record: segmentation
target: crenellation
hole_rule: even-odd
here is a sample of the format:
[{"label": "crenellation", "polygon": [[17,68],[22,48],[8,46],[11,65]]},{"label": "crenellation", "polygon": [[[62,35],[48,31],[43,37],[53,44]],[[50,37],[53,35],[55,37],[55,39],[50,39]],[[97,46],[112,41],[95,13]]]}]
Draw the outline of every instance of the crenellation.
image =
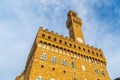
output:
[{"label": "crenellation", "polygon": [[98,50],[97,46],[96,48],[95,46],[95,50]]},{"label": "crenellation", "polygon": [[49,32],[47,28],[44,30],[47,32]]},{"label": "crenellation", "polygon": [[64,35],[60,34],[62,35],[58,36],[64,38]]},{"label": "crenellation", "polygon": [[39,30],[43,30],[43,28],[44,27],[40,26]]},{"label": "crenellation", "polygon": [[[89,44],[86,44],[84,45],[84,44],[78,44],[78,43],[74,43],[74,40],[67,37],[67,39],[66,39],[66,37],[63,36],[63,35],[58,35],[58,33],[56,33],[54,34],[52,33],[55,36],[59,37],[57,40],[59,40],[59,38],[62,38],[61,41],[63,41],[61,44],[66,45],[66,46],[70,46],[71,48],[74,48],[74,49],[81,49],[82,48],[83,49],[84,46],[85,48],[89,48],[85,50],[85,52],[87,51],[88,53],[92,53],[92,51],[91,50],[88,50],[91,48],[94,51],[95,54],[97,52],[99,51],[98,48],[97,48],[96,47],[94,48],[94,46],[91,46]],[[65,42],[64,41],[69,42],[71,44],[71,46],[68,44],[67,43],[65,44]],[[78,48],[79,46],[81,46],[81,48]],[[53,38],[56,38],[56,37],[53,37]],[[51,34],[51,31],[50,34]],[[52,36],[52,35],[49,35]],[[46,32],[47,33],[47,32]],[[48,33],[49,33],[49,32]],[[67,41],[66,40],[67,40]],[[96,55],[95,56],[96,56]]]},{"label": "crenellation", "polygon": [[68,36],[65,36],[65,39],[69,40]]},{"label": "crenellation", "polygon": [[94,49],[94,46],[91,46],[92,49]]},{"label": "crenellation", "polygon": [[54,34],[54,31],[49,32],[52,34]]},{"label": "crenellation", "polygon": [[55,35],[58,36],[59,36],[59,33],[56,32]]}]

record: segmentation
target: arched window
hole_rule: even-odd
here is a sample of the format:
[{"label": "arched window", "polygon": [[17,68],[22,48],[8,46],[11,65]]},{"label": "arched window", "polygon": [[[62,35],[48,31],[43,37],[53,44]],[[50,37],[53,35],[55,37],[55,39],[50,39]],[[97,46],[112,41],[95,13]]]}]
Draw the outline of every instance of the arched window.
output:
[{"label": "arched window", "polygon": [[45,79],[41,76],[39,76],[35,79],[38,80],[43,80]]},{"label": "arched window", "polygon": [[67,56],[69,56],[70,55],[70,51],[68,49],[67,51]]},{"label": "arched window", "polygon": [[45,34],[42,34],[42,37],[45,37]]},{"label": "arched window", "polygon": [[62,53],[62,49],[63,51],[62,47],[60,47],[59,52],[61,55]]},{"label": "arched window", "polygon": [[93,56],[94,55],[94,51],[92,51]]},{"label": "arched window", "polygon": [[63,49],[63,54],[66,54],[66,49]]},{"label": "arched window", "polygon": [[90,56],[89,58],[89,62],[92,62],[92,58]]},{"label": "arched window", "polygon": [[70,42],[70,47],[72,47],[72,44]]},{"label": "arched window", "polygon": [[59,40],[60,43],[62,43],[62,40]]},{"label": "arched window", "polygon": [[90,50],[88,50],[88,53],[90,53]]},{"label": "arched window", "polygon": [[83,48],[83,51],[85,51],[85,48]]},{"label": "arched window", "polygon": [[96,51],[96,55],[99,56],[99,55]]},{"label": "arched window", "polygon": [[65,59],[62,60],[62,65],[66,66],[67,64]]},{"label": "arched window", "polygon": [[49,42],[47,45],[47,49],[50,50],[51,44]]},{"label": "arched window", "polygon": [[55,52],[58,52],[58,48],[59,49],[57,45],[55,48]]},{"label": "arched window", "polygon": [[54,51],[55,47],[55,45],[52,45],[51,50],[52,51]]},{"label": "arched window", "polygon": [[38,45],[38,47],[42,47],[42,41],[40,41]]},{"label": "arched window", "polygon": [[94,63],[94,58],[93,59],[92,57],[91,62]]},{"label": "arched window", "polygon": [[67,45],[67,42],[65,42],[65,45]]},{"label": "arched window", "polygon": [[74,45],[74,48],[76,48],[76,45]]},{"label": "arched window", "polygon": [[70,54],[71,57],[75,56],[73,55],[73,51],[71,51]]},{"label": "arched window", "polygon": [[76,58],[77,57],[77,53],[75,52],[74,51],[73,56]]},{"label": "arched window", "polygon": [[46,60],[46,55],[47,54],[43,53],[40,58],[42,60]]},{"label": "arched window", "polygon": [[77,57],[80,58],[81,58],[80,55],[80,54],[79,52]]},{"label": "arched window", "polygon": [[52,63],[56,63],[57,60],[55,56],[53,56],[52,59]]},{"label": "arched window", "polygon": [[88,56],[86,56],[86,62],[90,61],[89,60]]},{"label": "arched window", "polygon": [[102,54],[99,55],[102,57]]},{"label": "arched window", "polygon": [[54,41],[57,41],[56,37],[55,39],[54,37]]},{"label": "arched window", "polygon": [[74,68],[75,66],[74,67],[74,62],[71,62],[71,67]]},{"label": "arched window", "polygon": [[42,48],[46,49],[45,48],[47,47],[47,43],[45,42],[44,41]]},{"label": "arched window", "polygon": [[51,39],[51,36],[48,36],[48,39]]},{"label": "arched window", "polygon": [[81,49],[79,45],[78,49]]}]

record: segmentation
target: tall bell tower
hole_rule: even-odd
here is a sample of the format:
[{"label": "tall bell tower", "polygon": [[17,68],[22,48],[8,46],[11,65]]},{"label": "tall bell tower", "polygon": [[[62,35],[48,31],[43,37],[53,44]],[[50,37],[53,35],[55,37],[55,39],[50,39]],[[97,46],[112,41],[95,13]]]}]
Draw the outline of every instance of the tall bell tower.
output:
[{"label": "tall bell tower", "polygon": [[79,19],[77,14],[78,13],[76,13],[71,10],[70,10],[67,15],[68,18],[66,22],[66,27],[67,27],[69,31],[69,35],[70,39],[72,39],[76,42],[78,42],[84,44],[85,42],[84,37],[82,31],[82,22],[80,18]]}]

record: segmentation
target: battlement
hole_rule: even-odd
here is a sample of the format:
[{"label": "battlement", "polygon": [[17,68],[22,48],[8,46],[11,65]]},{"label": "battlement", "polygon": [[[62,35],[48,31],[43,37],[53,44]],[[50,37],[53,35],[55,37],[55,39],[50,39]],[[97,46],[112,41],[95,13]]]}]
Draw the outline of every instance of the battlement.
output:
[{"label": "battlement", "polygon": [[[44,31],[45,32],[53,35],[61,38],[65,40],[67,40],[74,43],[78,44],[78,43],[75,42],[67,36],[65,36],[53,31],[49,31],[48,29],[44,29],[43,27],[40,27],[39,31]],[[98,47],[91,46],[88,44],[81,44],[79,43],[79,45],[85,46],[92,49],[102,52],[102,50],[97,48]]]}]

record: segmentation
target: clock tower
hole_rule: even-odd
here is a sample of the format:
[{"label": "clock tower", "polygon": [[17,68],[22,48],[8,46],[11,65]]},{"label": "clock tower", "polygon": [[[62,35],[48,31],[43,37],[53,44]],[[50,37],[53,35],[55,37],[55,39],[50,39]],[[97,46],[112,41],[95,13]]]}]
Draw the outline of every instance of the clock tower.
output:
[{"label": "clock tower", "polygon": [[84,44],[85,43],[83,34],[82,33],[82,22],[80,18],[79,19],[77,13],[74,12],[70,10],[67,15],[68,18],[66,22],[66,27],[67,27],[69,31],[69,35],[70,39],[72,39],[76,42],[78,42]]}]

